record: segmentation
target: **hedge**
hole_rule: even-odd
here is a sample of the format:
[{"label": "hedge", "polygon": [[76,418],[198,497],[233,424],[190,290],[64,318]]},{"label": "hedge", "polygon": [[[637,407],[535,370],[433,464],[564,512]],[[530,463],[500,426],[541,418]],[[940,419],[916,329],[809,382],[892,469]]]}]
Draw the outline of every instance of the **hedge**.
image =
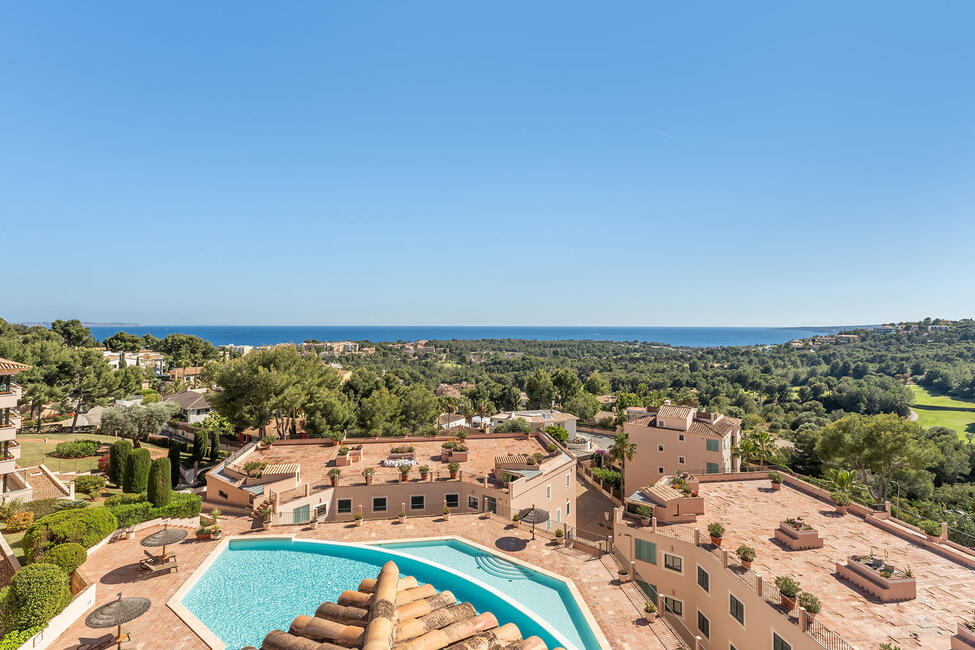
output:
[{"label": "hedge", "polygon": [[0,650],[17,650],[32,637],[47,627],[47,624],[39,625],[23,630],[9,632],[0,639]]},{"label": "hedge", "polygon": [[62,511],[48,515],[36,521],[27,531],[23,539],[23,549],[28,563],[38,562],[51,547],[68,542],[76,542],[89,549],[117,529],[118,521],[109,509],[101,507],[94,507]]},{"label": "hedge", "polygon": [[120,528],[126,528],[153,518],[152,513],[152,505],[146,501],[134,503],[110,507],[109,509],[116,518]]},{"label": "hedge", "polygon": [[132,493],[145,491],[147,486],[151,459],[149,450],[144,448],[139,448],[132,451],[126,458],[125,470],[123,473],[123,491]]},{"label": "hedge", "polygon": [[62,568],[65,572],[69,574],[83,564],[87,558],[87,550],[78,543],[71,542],[69,543],[61,544],[50,549],[40,562],[44,563],[48,563],[56,565]]},{"label": "hedge", "polygon": [[140,493],[123,493],[109,496],[105,500],[103,504],[106,507],[111,507],[119,505],[124,505],[132,503],[137,503],[145,500],[145,496]]},{"label": "hedge", "polygon": [[110,456],[108,473],[110,481],[116,485],[121,485],[124,473],[125,464],[125,459],[132,450],[132,444],[127,438],[116,442],[111,445],[109,455]]},{"label": "hedge", "polygon": [[106,479],[100,476],[94,475],[81,475],[75,481],[75,487],[76,491],[86,494],[93,498],[99,495],[106,484]]},{"label": "hedge", "polygon": [[52,564],[41,563],[26,566],[12,577],[9,586],[0,591],[0,624],[5,632],[24,630],[45,624],[67,606],[71,599],[70,582],[67,574],[59,567]]},{"label": "hedge", "polygon": [[[111,505],[108,509],[118,518],[118,527],[128,527],[154,518],[190,518],[199,516],[202,504],[201,496],[189,493],[174,493],[171,501],[167,506],[155,507],[147,500],[145,495],[137,495],[138,501],[130,501],[117,505]],[[134,495],[124,495],[130,498]]]},{"label": "hedge", "polygon": [[61,442],[57,444],[53,456],[61,458],[80,458],[96,455],[101,445],[100,441],[88,439],[81,439]]},{"label": "hedge", "polygon": [[147,498],[154,506],[159,507],[168,505],[172,499],[171,470],[170,460],[167,458],[159,458],[152,461],[149,473],[147,492]]}]

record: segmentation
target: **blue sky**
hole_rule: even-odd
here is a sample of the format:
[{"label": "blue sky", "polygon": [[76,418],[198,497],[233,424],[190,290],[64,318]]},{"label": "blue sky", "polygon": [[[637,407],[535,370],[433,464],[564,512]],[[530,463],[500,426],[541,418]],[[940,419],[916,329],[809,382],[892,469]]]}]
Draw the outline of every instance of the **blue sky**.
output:
[{"label": "blue sky", "polygon": [[572,3],[568,2],[250,3],[19,2],[0,5],[0,221],[7,267],[0,316],[12,321],[64,318],[161,324],[457,324],[816,325],[975,315],[975,107],[974,3],[962,2]]}]

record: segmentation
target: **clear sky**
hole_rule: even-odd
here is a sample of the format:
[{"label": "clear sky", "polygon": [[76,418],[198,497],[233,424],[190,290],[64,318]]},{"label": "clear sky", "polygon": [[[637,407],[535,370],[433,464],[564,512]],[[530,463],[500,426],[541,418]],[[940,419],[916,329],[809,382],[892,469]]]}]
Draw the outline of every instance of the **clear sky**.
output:
[{"label": "clear sky", "polygon": [[524,2],[69,2],[7,2],[0,5],[0,230],[4,262],[0,316],[12,321],[63,318],[160,324],[450,324],[819,325],[975,315],[975,4],[969,0],[927,2]]}]

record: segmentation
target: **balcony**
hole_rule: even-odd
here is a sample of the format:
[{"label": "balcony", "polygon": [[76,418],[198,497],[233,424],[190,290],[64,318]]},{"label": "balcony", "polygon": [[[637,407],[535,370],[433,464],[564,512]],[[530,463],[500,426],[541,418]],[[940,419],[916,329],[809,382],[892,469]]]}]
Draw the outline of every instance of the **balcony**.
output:
[{"label": "balcony", "polygon": [[16,460],[13,456],[8,454],[8,458],[0,458],[0,475],[8,474],[16,470]]},{"label": "balcony", "polygon": [[18,403],[22,396],[23,390],[21,386],[17,384],[12,384],[9,390],[4,390],[4,388],[0,386],[0,409],[11,408],[16,408]]},{"label": "balcony", "polygon": [[0,442],[16,440],[15,439],[17,432],[21,426],[21,422],[22,420],[20,416],[11,416],[8,424],[0,424]]}]

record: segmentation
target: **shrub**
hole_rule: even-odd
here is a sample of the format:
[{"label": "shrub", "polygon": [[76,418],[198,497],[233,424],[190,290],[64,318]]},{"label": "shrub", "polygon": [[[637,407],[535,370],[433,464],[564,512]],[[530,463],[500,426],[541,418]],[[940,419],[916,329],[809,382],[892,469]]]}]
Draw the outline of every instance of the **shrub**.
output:
[{"label": "shrub", "polygon": [[640,517],[644,519],[650,519],[653,515],[653,510],[649,506],[641,505],[636,507],[635,513]]},{"label": "shrub", "polygon": [[528,433],[530,429],[528,422],[522,418],[511,418],[502,423],[495,428],[495,432],[517,432]]},{"label": "shrub", "polygon": [[201,511],[202,503],[202,496],[190,493],[174,493],[171,501],[168,505],[154,509],[150,518],[160,517],[165,518],[169,517],[176,518],[187,518],[198,517]]},{"label": "shrub", "polygon": [[560,528],[555,530],[555,537],[557,538],[561,538],[565,535],[564,534],[563,530]]},{"label": "shrub", "polygon": [[651,614],[656,612],[657,610],[656,606],[652,603],[648,601],[646,602],[645,603],[644,612]]},{"label": "shrub", "polygon": [[930,520],[924,520],[919,523],[919,528],[924,531],[925,534],[932,536],[936,536],[940,537],[942,533],[942,528],[940,524]]},{"label": "shrub", "polygon": [[0,650],[17,650],[27,642],[32,637],[48,626],[46,624],[38,625],[22,630],[9,632],[0,639]]},{"label": "shrub", "polygon": [[354,516],[354,520],[359,521],[360,519],[361,521],[363,517],[362,513],[355,513]]},{"label": "shrub", "polygon": [[124,505],[132,503],[137,503],[145,500],[145,495],[140,493],[123,493],[121,494],[115,494],[106,498],[103,504],[106,507],[111,507],[120,505]]},{"label": "shrub", "polygon": [[59,566],[68,574],[80,567],[87,560],[87,554],[86,549],[77,543],[70,542],[70,543],[61,544],[50,549],[41,561]]},{"label": "shrub", "polygon": [[369,477],[373,476],[375,472],[375,468],[371,467],[366,468],[362,470],[362,475],[365,477]]},{"label": "shrub", "polygon": [[725,532],[725,527],[721,524],[716,522],[708,525],[708,530],[709,536],[719,539],[722,538]]},{"label": "shrub", "polygon": [[168,505],[172,499],[171,472],[170,460],[167,458],[159,458],[152,461],[149,472],[147,491],[147,497],[154,507],[160,507]]},{"label": "shrub", "polygon": [[769,472],[768,477],[771,483],[776,484],[781,484],[783,480],[783,477],[781,473],[772,471],[774,472]]},{"label": "shrub", "polygon": [[81,500],[49,499],[43,499],[45,500],[33,501],[27,504],[26,508],[33,512],[35,521],[47,515],[65,510],[70,510],[87,507],[88,502]]},{"label": "shrub", "polygon": [[150,453],[148,449],[141,448],[135,449],[127,456],[126,460],[125,471],[123,475],[123,490],[130,493],[143,492],[147,489],[149,473],[151,462]]},{"label": "shrub", "polygon": [[349,447],[343,445],[339,448],[338,453],[340,455],[346,455],[350,452]]},{"label": "shrub", "polygon": [[27,531],[23,539],[23,547],[26,559],[30,563],[39,561],[50,548],[68,542],[76,542],[88,549],[106,537],[118,528],[118,520],[109,509],[102,507],[66,510],[48,515],[34,522]]},{"label": "shrub", "polygon": [[111,458],[107,453],[99,457],[97,464],[98,472],[107,476],[109,471],[110,462]]},{"label": "shrub", "polygon": [[13,576],[8,587],[3,589],[0,605],[0,619],[4,632],[26,629],[45,624],[54,616],[63,610],[71,600],[70,586],[68,576],[62,569],[55,565],[43,563],[26,566]]},{"label": "shrub", "polygon": [[111,445],[109,453],[109,464],[108,473],[109,479],[113,484],[121,486],[123,479],[126,458],[133,450],[131,442],[127,439],[117,441]]},{"label": "shrub", "polygon": [[591,471],[594,477],[614,487],[620,486],[621,480],[621,475],[619,471],[601,468],[592,468]]},{"label": "shrub", "polygon": [[830,494],[831,501],[836,505],[843,507],[849,506],[851,502],[850,496],[847,492],[843,491],[835,491]]},{"label": "shrub", "polygon": [[799,606],[805,609],[809,614],[817,614],[821,609],[821,603],[817,597],[807,592],[801,592],[798,597],[798,602]]},{"label": "shrub", "polygon": [[53,455],[59,458],[80,458],[96,455],[101,445],[100,441],[88,439],[81,439],[61,442],[56,445]]},{"label": "shrub", "polygon": [[273,436],[269,435],[265,435],[262,439],[263,444],[270,446],[275,442],[275,438]]},{"label": "shrub", "polygon": [[565,444],[568,440],[568,432],[563,427],[555,425],[545,428],[545,433],[560,443]]},{"label": "shrub", "polygon": [[97,475],[81,475],[75,481],[75,489],[80,492],[86,494],[92,499],[98,496],[107,483],[106,479]]},{"label": "shrub", "polygon": [[410,474],[412,467],[411,465],[401,465],[398,469],[401,476],[404,479]]},{"label": "shrub", "polygon": [[781,576],[775,578],[775,584],[781,593],[783,595],[789,598],[795,598],[800,592],[800,586],[795,580],[789,577]]},{"label": "shrub", "polygon": [[735,552],[739,559],[744,562],[750,562],[755,560],[756,554],[755,549],[746,545],[741,545]]},{"label": "shrub", "polygon": [[32,525],[34,521],[34,513],[28,509],[27,511],[17,512],[9,516],[6,521],[4,532],[11,533],[24,531]]},{"label": "shrub", "polygon": [[116,517],[118,527],[126,528],[151,518],[152,504],[146,501],[113,506],[108,509]]}]

